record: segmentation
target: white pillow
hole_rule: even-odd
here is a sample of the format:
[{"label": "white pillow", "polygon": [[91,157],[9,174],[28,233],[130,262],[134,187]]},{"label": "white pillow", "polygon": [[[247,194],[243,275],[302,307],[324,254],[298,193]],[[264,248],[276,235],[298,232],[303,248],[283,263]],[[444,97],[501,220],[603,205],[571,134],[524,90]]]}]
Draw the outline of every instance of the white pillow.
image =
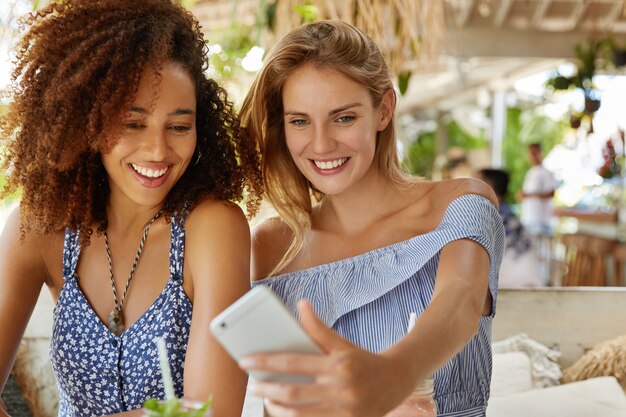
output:
[{"label": "white pillow", "polygon": [[493,358],[493,366],[490,392],[492,397],[508,395],[529,390],[533,388],[532,383],[531,366],[529,357],[526,353],[518,351],[501,353],[494,353]]},{"label": "white pillow", "polygon": [[494,354],[510,352],[521,352],[526,353],[530,361],[530,365],[532,378],[532,386],[535,388],[542,388],[555,385],[559,385],[562,374],[560,367],[557,360],[560,355],[558,351],[550,348],[532,339],[523,333],[521,333],[493,343],[492,344],[492,350]]},{"label": "white pillow", "polygon": [[540,389],[535,389],[503,397],[497,397],[490,399],[486,413],[486,417],[626,417],[626,397],[615,377],[600,377],[578,382]]}]

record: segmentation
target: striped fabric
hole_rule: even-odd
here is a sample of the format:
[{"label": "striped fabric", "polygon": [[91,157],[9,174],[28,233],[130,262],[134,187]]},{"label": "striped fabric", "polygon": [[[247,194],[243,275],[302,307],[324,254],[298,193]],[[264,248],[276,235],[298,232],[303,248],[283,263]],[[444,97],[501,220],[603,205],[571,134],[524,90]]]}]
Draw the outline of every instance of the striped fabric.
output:
[{"label": "striped fabric", "polygon": [[491,346],[491,322],[495,313],[498,273],[505,245],[505,236],[501,218],[492,203],[484,197],[476,194],[467,194],[453,200],[448,206],[440,223],[434,230],[407,240],[332,263],[256,281],[253,285],[267,285],[277,293],[293,313],[297,315],[296,304],[302,298],[308,299],[321,319],[341,335],[359,346],[372,352],[383,352],[405,335],[410,312],[421,314],[428,305],[433,292],[440,251],[446,244],[459,239],[470,239],[482,245],[490,256],[489,289],[493,298],[491,315],[481,317],[478,331],[465,348],[434,374],[435,392],[439,416],[484,416],[488,398],[492,367]]}]

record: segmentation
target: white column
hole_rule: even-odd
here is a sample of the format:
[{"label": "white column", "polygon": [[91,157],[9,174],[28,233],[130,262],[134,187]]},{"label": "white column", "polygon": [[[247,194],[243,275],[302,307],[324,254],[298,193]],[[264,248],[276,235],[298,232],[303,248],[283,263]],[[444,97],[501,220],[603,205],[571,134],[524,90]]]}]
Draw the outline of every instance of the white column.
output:
[{"label": "white column", "polygon": [[506,90],[502,89],[497,89],[493,92],[492,109],[491,144],[491,163],[493,168],[501,168],[503,163],[503,141],[506,124],[506,114],[507,108],[505,98]]}]

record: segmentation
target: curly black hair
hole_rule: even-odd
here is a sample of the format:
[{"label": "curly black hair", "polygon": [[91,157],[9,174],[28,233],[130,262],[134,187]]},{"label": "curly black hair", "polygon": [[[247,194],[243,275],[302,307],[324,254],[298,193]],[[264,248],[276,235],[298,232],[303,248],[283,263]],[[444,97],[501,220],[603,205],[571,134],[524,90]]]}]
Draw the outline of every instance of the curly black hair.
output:
[{"label": "curly black hair", "polygon": [[0,138],[3,143],[4,158],[2,162],[8,176],[3,196],[22,188],[21,208],[23,217],[29,219],[21,228],[44,234],[60,231],[67,227],[77,230],[88,240],[93,225],[105,222],[105,204],[109,194],[106,174],[100,155],[113,147],[122,128],[124,116],[133,103],[143,70],[149,65],[158,77],[163,62],[171,60],[185,67],[195,84],[197,103],[197,145],[192,163],[170,192],[165,206],[168,215],[209,197],[236,202],[246,199],[248,215],[253,215],[258,208],[263,189],[257,145],[240,125],[238,116],[224,89],[207,76],[208,62],[208,47],[198,22],[188,10],[170,0],[63,0],[21,19],[27,29],[16,47],[16,65],[12,74],[12,102],[8,112],[0,120]]}]

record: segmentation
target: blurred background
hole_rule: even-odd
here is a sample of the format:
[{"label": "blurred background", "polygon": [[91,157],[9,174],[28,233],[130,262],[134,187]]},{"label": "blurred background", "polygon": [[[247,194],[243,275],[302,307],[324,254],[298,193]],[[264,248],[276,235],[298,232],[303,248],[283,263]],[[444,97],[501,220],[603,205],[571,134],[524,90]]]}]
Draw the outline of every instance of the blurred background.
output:
[{"label": "blurred background", "polygon": [[[553,215],[543,243],[534,244],[533,253],[538,265],[526,270],[541,277],[531,282],[514,282],[510,285],[625,285],[621,264],[626,255],[626,195],[623,184],[626,171],[624,140],[626,97],[626,1],[622,0],[337,0],[181,0],[182,4],[197,16],[208,38],[211,56],[211,75],[223,83],[237,103],[242,100],[266,53],[279,37],[295,26],[319,19],[341,19],[351,22],[372,36],[383,49],[392,70],[399,98],[397,121],[400,131],[398,150],[411,173],[435,180],[465,176],[478,177],[481,169],[496,168],[509,174],[509,185],[503,200],[517,218],[521,215],[520,195],[525,177],[531,165],[527,150],[530,143],[541,143],[544,166],[554,177]],[[19,33],[19,17],[45,5],[46,0],[1,0],[0,5],[0,113],[9,103],[11,46]],[[12,207],[20,196],[4,200],[3,207]],[[520,262],[518,269],[528,268]]]}]

